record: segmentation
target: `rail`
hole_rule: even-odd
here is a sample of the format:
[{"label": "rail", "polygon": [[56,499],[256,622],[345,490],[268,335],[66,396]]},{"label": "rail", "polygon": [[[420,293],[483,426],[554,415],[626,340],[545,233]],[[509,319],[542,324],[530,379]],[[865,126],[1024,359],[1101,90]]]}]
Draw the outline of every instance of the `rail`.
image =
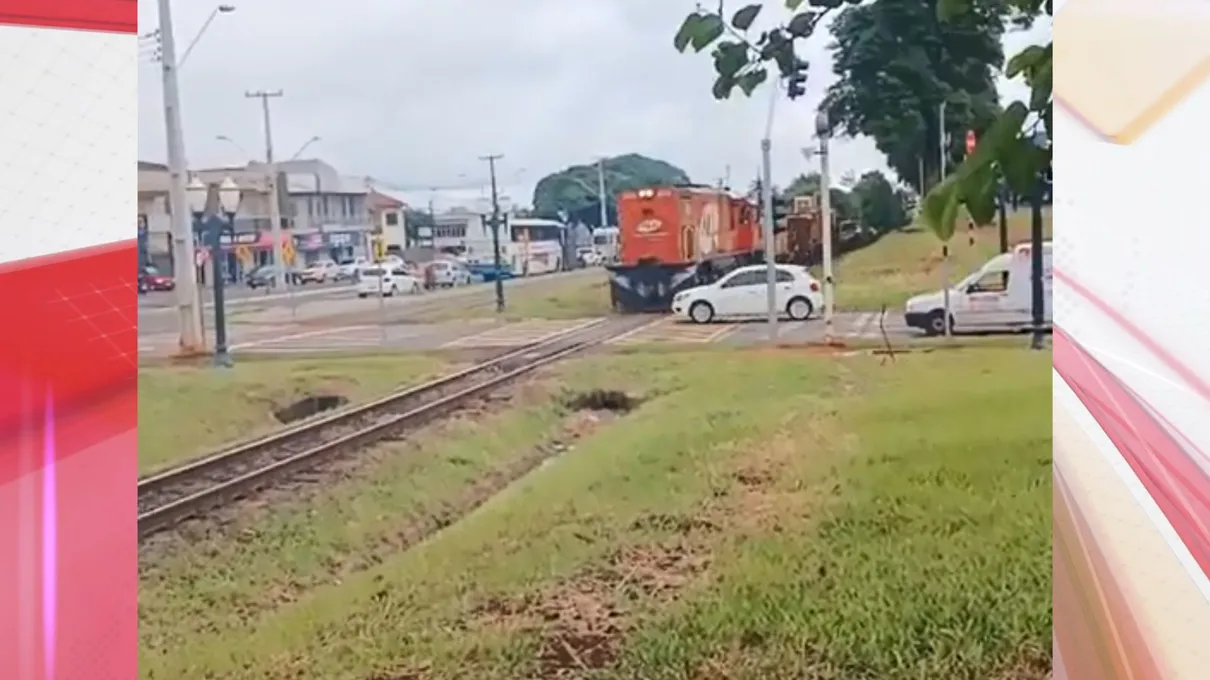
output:
[{"label": "rail", "polygon": [[392,434],[448,414],[469,399],[494,390],[534,370],[603,343],[642,324],[602,319],[498,356],[465,369],[355,407],[262,436],[138,481],[138,534],[141,539],[255,491],[285,475],[316,464],[336,454],[370,444]]}]

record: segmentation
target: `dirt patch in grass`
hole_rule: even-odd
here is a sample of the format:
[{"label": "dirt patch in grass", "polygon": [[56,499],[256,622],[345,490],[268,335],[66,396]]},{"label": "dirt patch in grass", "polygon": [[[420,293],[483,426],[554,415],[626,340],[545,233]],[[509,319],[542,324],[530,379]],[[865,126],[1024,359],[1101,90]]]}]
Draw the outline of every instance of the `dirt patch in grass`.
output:
[{"label": "dirt patch in grass", "polygon": [[617,658],[637,606],[674,601],[682,591],[707,572],[711,559],[707,545],[689,526],[700,526],[709,531],[718,531],[713,523],[676,522],[687,533],[674,539],[659,543],[631,546],[611,553],[600,566],[591,567],[540,591],[517,599],[493,597],[473,609],[467,626],[474,628],[492,627],[535,634],[539,640],[534,663],[541,678],[572,678],[610,667]]}]

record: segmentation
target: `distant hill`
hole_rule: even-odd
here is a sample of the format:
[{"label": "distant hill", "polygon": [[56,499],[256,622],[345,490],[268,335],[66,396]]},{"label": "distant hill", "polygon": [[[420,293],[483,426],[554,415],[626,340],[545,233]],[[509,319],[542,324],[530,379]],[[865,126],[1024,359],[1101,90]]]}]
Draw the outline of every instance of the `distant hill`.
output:
[{"label": "distant hill", "polygon": [[[535,215],[555,218],[561,211],[566,212],[570,220],[595,227],[600,226],[599,205],[597,196],[598,172],[596,163],[570,167],[542,178],[535,187],[532,203]],[[683,170],[669,163],[636,154],[628,154],[604,160],[608,215],[610,224],[617,224],[616,198],[619,193],[654,185],[690,183],[690,178]]]}]

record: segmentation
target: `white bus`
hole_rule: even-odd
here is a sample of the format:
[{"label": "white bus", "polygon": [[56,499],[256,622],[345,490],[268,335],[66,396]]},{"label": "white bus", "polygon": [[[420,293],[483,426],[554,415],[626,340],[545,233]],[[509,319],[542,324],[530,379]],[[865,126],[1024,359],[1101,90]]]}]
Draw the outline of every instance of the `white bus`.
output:
[{"label": "white bus", "polygon": [[530,276],[563,270],[564,242],[567,236],[567,227],[564,223],[554,220],[531,218],[513,218],[508,221],[509,231],[508,244],[502,244],[502,254],[516,276]]}]

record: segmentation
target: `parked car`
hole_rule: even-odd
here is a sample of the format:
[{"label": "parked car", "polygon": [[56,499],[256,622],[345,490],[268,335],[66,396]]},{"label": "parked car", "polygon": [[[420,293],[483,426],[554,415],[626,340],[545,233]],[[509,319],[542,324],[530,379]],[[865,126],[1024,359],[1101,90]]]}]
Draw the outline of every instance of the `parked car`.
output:
[{"label": "parked car", "polygon": [[502,280],[508,280],[516,277],[515,276],[509,264],[503,262],[499,271],[492,263],[475,263],[467,265],[468,268],[475,280],[489,282],[495,281],[498,278]]},{"label": "parked car", "polygon": [[372,266],[361,270],[357,288],[357,294],[359,298],[382,295],[388,297],[392,297],[397,294],[419,294],[422,289],[422,282],[418,277],[402,266],[392,267]]},{"label": "parked car", "polygon": [[427,266],[429,275],[426,279],[431,281],[434,287],[452,287],[468,285],[472,282],[472,275],[468,268],[460,262],[452,260],[436,260]]},{"label": "parked car", "polygon": [[359,271],[371,265],[368,259],[363,257],[359,257],[354,259],[341,261],[337,267],[336,280],[341,281],[357,281]]},{"label": "parked car", "polygon": [[336,281],[340,267],[334,262],[330,260],[323,260],[311,264],[299,273],[299,279],[301,284],[312,283],[323,283],[329,281]]},{"label": "parked car", "polygon": [[155,267],[150,266],[146,266],[140,269],[138,279],[140,292],[155,291],[172,291],[175,287],[175,283],[174,278],[158,271]]},{"label": "parked car", "polygon": [[[695,287],[678,293],[673,297],[672,312],[700,324],[708,323],[717,318],[763,317],[768,310],[766,265],[752,265],[737,269],[712,284]],[[776,265],[776,308],[793,320],[806,320],[823,305],[820,285],[806,267],[794,265]]]},{"label": "parked car", "polygon": [[[251,288],[270,288],[276,286],[276,275],[277,269],[275,265],[264,265],[255,269],[245,277],[246,284]],[[285,270],[287,283],[294,285],[300,284],[301,280],[301,272],[288,266]]]}]

